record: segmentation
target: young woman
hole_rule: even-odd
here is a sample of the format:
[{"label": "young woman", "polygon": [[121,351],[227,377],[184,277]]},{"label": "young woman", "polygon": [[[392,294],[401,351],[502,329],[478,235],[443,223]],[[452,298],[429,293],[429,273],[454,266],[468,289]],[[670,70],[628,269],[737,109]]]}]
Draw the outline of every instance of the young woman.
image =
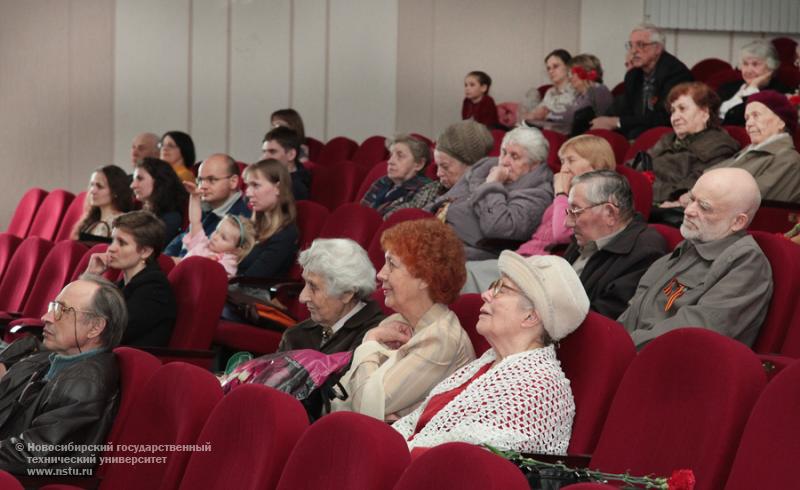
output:
[{"label": "young woman", "polygon": [[181,181],[170,165],[162,160],[147,157],[135,166],[131,188],[137,200],[141,202],[143,209],[150,211],[161,219],[165,225],[166,242],[168,243],[180,232],[188,202],[188,194]]},{"label": "young woman", "polygon": [[111,242],[111,222],[121,214],[131,210],[133,202],[131,190],[128,186],[128,177],[122,169],[113,165],[108,165],[97,169],[91,174],[90,181],[84,205],[85,209],[84,214],[73,230],[71,238],[75,240],[98,242]]}]

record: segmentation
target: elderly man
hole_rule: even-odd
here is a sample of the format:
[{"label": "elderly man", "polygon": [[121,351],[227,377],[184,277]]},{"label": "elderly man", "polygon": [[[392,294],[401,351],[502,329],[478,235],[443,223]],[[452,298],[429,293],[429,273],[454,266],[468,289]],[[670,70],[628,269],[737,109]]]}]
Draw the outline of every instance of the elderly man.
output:
[{"label": "elderly man", "polygon": [[626,45],[631,57],[632,68],[626,74],[624,80],[624,94],[617,102],[611,112],[614,116],[597,117],[592,122],[592,129],[617,129],[629,139],[633,139],[646,130],[658,126],[670,126],[670,119],[665,103],[670,90],[679,83],[693,80],[691,73],[684,64],[665,50],[665,36],[655,25],[645,23],[634,27],[630,35],[629,41]]},{"label": "elderly man", "polygon": [[[0,381],[0,469],[18,473],[30,468],[92,468],[94,463],[75,463],[74,456],[91,456],[93,452],[80,449],[81,445],[102,445],[114,419],[119,396],[119,367],[112,349],[119,344],[127,321],[126,304],[120,292],[111,282],[96,276],[86,275],[65,286],[44,315],[44,338],[42,346],[34,337],[26,337],[10,345],[0,356],[0,361],[8,370]],[[37,461],[37,457],[47,457],[45,462]],[[64,449],[69,445],[76,449]]]},{"label": "elderly man", "polygon": [[690,192],[690,201],[685,210],[681,233],[685,239],[672,253],[655,262],[640,280],[636,293],[627,310],[618,318],[630,333],[638,348],[667,331],[686,326],[696,326],[716,331],[751,346],[766,315],[772,292],[772,276],[769,262],[752,237],[745,232],[760,204],[761,197],[757,183],[746,170],[735,168],[712,169],[700,177]]},{"label": "elderly man", "polygon": [[279,126],[266,133],[262,146],[262,159],[275,159],[282,163],[290,172],[292,183],[292,192],[295,200],[303,200],[308,199],[311,182],[311,174],[299,160],[302,142],[298,134],[288,127]]},{"label": "elderly man", "polygon": [[[196,181],[201,198],[203,208],[202,217],[203,228],[206,236],[211,236],[219,222],[226,214],[243,215],[249,216],[250,212],[242,194],[238,189],[240,176],[238,165],[230,156],[223,154],[213,154],[200,165]],[[182,239],[185,233],[181,233],[176,236],[164,250],[164,254],[173,257],[183,257],[187,251],[183,246]]]},{"label": "elderly man", "polygon": [[146,157],[156,158],[160,158],[160,152],[158,146],[159,140],[159,136],[153,133],[147,132],[137,135],[133,140],[131,146],[131,165],[134,166]]},{"label": "elderly man", "polygon": [[601,170],[580,175],[572,180],[567,211],[566,226],[573,230],[573,238],[564,256],[579,276],[591,303],[591,309],[610,318],[616,318],[624,311],[635,291],[641,277],[653,262],[667,253],[666,241],[656,230],[650,228],[635,212],[631,190],[626,178],[613,171]]}]

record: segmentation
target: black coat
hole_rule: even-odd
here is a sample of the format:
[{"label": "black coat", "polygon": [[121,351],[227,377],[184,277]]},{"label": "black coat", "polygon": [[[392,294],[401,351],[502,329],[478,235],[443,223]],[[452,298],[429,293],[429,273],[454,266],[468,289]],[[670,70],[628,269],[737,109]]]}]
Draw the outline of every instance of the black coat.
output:
[{"label": "black coat", "polygon": [[326,354],[332,354],[338,352],[354,350],[362,341],[364,336],[368,330],[378,325],[385,317],[379,305],[374,300],[368,300],[363,308],[346,321],[344,325],[322,346],[322,327],[311,319],[306,320],[289,329],[284,333],[278,349],[278,352],[301,349],[311,349],[318,350]]},{"label": "black coat", "polygon": [[147,346],[166,347],[169,343],[177,316],[177,305],[174,294],[166,276],[156,262],[149,264],[141,271],[133,277],[126,286],[122,281],[118,285],[122,290],[128,310],[128,324],[120,344],[131,346]]},{"label": "black coat", "polygon": [[[637,215],[609,244],[591,256],[579,277],[589,298],[591,309],[607,317],[615,319],[627,308],[629,301],[634,294],[641,277],[653,262],[667,253],[668,249],[665,241],[658,231],[652,229]],[[563,257],[571,264],[579,258],[580,251],[574,237]]]},{"label": "black coat", "polygon": [[[726,113],[723,123],[725,125],[745,126],[744,114],[747,100],[747,97],[744,97],[743,102],[729,109]],[[717,92],[722,102],[726,101],[735,95],[744,83],[743,79],[721,85],[718,89]],[[772,90],[781,93],[790,93],[792,90],[774,77],[773,77],[767,85],[760,90]]]}]

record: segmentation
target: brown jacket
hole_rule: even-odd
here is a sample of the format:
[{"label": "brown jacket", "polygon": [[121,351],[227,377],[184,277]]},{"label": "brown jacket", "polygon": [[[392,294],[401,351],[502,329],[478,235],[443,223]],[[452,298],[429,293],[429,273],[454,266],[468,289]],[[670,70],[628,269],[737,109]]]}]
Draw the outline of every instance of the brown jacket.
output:
[{"label": "brown jacket", "polygon": [[279,352],[302,349],[312,349],[320,351],[326,354],[353,350],[361,343],[364,336],[368,330],[378,325],[385,317],[379,305],[372,300],[368,300],[363,308],[347,320],[340,330],[334,333],[326,343],[322,346],[322,326],[310,319],[304,321],[287,330],[283,336],[278,349]]}]

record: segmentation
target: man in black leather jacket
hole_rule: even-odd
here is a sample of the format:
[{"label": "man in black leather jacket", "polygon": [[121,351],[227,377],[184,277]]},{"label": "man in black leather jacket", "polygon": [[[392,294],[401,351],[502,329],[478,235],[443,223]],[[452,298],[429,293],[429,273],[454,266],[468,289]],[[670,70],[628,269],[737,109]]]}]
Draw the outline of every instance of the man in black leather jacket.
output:
[{"label": "man in black leather jacket", "polygon": [[31,336],[14,342],[0,354],[0,416],[0,469],[16,473],[34,474],[30,470],[37,468],[57,468],[62,470],[61,474],[90,475],[81,471],[97,466],[96,456],[114,420],[119,400],[119,370],[115,354],[110,350],[118,345],[127,322],[127,312],[124,300],[116,287],[106,280],[93,276],[86,276],[67,285],[50,305],[44,317],[43,343]]}]

